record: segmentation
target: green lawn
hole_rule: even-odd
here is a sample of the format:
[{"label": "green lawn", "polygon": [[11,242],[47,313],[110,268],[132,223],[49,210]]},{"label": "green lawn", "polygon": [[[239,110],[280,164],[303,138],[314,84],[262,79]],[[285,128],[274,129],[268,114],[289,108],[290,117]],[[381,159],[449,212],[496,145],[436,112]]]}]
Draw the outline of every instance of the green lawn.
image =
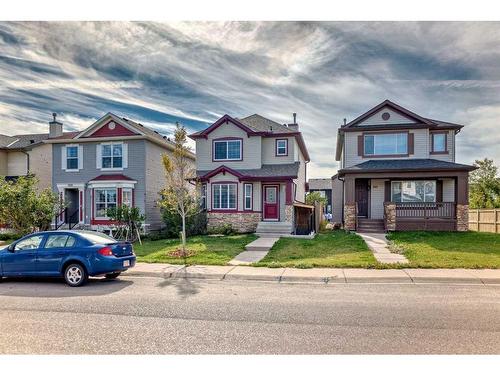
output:
[{"label": "green lawn", "polygon": [[[186,263],[190,265],[196,264],[203,265],[224,265],[238,254],[244,250],[245,245],[258,238],[254,235],[235,235],[233,236],[214,237],[208,236],[197,236],[188,238],[187,245],[188,249],[192,254],[186,258]],[[134,249],[138,262],[159,263],[184,264],[184,258],[170,255],[180,247],[180,241],[175,239],[169,239],[167,240],[157,240],[155,241],[145,240],[142,245],[134,244]]]},{"label": "green lawn", "polygon": [[388,239],[392,242],[391,247],[391,251],[402,253],[410,260],[409,267],[436,268],[500,268],[500,234],[473,232],[397,232],[388,234]]},{"label": "green lawn", "polygon": [[368,248],[363,239],[356,234],[338,230],[335,231],[320,233],[313,240],[286,238],[281,238],[273,247],[264,259],[254,265],[256,266],[289,267],[307,268],[316,267],[356,267],[369,268],[376,267],[377,263],[372,253]]}]

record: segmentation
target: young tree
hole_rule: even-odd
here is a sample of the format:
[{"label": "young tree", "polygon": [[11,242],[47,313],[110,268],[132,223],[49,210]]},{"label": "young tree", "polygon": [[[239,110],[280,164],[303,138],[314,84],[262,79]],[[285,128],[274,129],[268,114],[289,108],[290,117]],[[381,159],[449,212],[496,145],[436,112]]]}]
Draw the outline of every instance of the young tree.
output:
[{"label": "young tree", "polygon": [[0,223],[4,224],[11,228],[17,233],[23,235],[39,230],[45,230],[49,229],[54,216],[60,211],[61,207],[58,196],[49,189],[38,192],[37,187],[38,180],[32,175],[24,177],[20,177],[14,181],[6,181],[0,178]]},{"label": "young tree", "polygon": [[312,192],[311,192],[306,195],[306,203],[310,205],[314,205],[315,203],[319,203],[324,206],[327,202],[327,198],[322,196],[321,196],[320,192],[316,191]]},{"label": "young tree", "polygon": [[494,164],[493,160],[486,158],[482,160],[476,160],[473,165],[479,168],[470,173],[469,180],[469,203],[471,208],[496,208],[500,207],[500,180],[497,176],[498,169]]},{"label": "young tree", "polygon": [[195,177],[195,169],[191,158],[189,157],[190,149],[187,145],[187,133],[185,128],[177,123],[176,129],[174,133],[174,139],[175,147],[171,157],[166,154],[162,154],[162,162],[164,167],[166,180],[166,186],[160,193],[161,198],[159,202],[160,207],[167,209],[174,209],[180,217],[182,222],[182,229],[180,234],[182,243],[182,254],[186,257],[186,221],[188,217],[199,213],[200,207],[198,196],[198,189],[194,189],[187,179]]}]

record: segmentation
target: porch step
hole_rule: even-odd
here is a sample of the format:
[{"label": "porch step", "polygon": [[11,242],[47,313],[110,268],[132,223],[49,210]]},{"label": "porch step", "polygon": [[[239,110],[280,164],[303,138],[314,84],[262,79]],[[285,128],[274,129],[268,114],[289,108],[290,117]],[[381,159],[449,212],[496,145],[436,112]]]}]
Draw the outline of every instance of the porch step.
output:
[{"label": "porch step", "polygon": [[292,222],[264,222],[262,221],[257,224],[256,234],[262,237],[274,237],[282,235],[288,235],[292,233]]},{"label": "porch step", "polygon": [[358,221],[358,225],[357,230],[358,232],[373,233],[377,233],[384,232],[385,228],[384,225],[384,221],[381,219],[377,219],[359,218]]}]

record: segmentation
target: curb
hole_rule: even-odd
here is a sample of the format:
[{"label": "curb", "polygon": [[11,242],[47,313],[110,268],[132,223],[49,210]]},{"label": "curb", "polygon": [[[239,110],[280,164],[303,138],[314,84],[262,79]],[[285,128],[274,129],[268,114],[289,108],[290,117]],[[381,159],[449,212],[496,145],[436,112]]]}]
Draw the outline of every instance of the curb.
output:
[{"label": "curb", "polygon": [[437,269],[387,269],[383,270],[363,269],[312,269],[304,270],[292,268],[271,268],[244,266],[195,266],[150,264],[145,266],[142,263],[138,270],[134,268],[124,272],[125,276],[154,277],[180,279],[235,280],[261,281],[289,283],[332,284],[362,284],[375,283],[398,284],[457,284],[480,285],[500,285],[500,270],[485,269],[481,270]]}]

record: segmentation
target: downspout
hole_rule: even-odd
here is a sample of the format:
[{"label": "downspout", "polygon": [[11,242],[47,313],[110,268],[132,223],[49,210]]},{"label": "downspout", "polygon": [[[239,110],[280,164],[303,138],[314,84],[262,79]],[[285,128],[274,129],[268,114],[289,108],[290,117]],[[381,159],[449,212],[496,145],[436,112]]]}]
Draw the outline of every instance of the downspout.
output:
[{"label": "downspout", "polygon": [[22,153],[26,155],[26,159],[27,175],[31,174],[30,173],[30,157],[29,153],[25,152],[27,151],[21,150]]},{"label": "downspout", "polygon": [[342,183],[342,207],[341,212],[342,226],[344,223],[344,214],[345,198],[344,183],[345,179],[343,178],[337,177]]}]

